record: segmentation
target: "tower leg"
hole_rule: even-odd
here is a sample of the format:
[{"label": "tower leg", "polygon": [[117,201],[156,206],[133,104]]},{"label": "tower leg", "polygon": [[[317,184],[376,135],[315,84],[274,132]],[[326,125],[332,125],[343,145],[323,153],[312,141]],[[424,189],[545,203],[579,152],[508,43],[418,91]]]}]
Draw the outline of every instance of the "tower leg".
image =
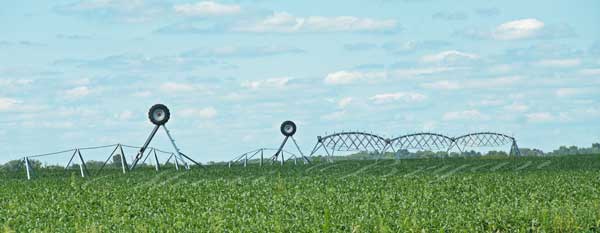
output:
[{"label": "tower leg", "polygon": [[262,149],[260,149],[260,167],[264,166],[263,165],[264,150]]},{"label": "tower leg", "polygon": [[121,145],[119,145],[120,149],[121,162],[123,174],[126,174],[128,169],[128,165],[126,159],[126,157],[123,150]]},{"label": "tower leg", "polygon": [[154,153],[155,165],[155,170],[158,172],[160,169],[160,165],[156,151],[155,149],[154,151],[153,155]]},{"label": "tower leg", "polygon": [[79,149],[77,149],[77,153],[80,161],[79,167],[80,165],[81,176],[84,177],[87,175],[85,174],[89,174],[89,173],[86,166],[85,162],[81,154]]},{"label": "tower leg", "polygon": [[25,167],[28,181],[29,180],[31,180],[32,169],[28,157],[25,157],[24,159]]}]

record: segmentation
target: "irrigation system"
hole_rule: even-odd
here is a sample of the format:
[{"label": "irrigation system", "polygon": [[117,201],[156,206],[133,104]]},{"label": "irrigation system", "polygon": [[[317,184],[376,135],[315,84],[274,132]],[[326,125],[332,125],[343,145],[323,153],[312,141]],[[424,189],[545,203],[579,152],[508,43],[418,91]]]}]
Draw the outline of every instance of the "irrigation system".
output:
[{"label": "irrigation system", "polygon": [[[292,160],[296,165],[300,159],[306,164],[312,163],[309,157],[313,157],[321,148],[325,151],[327,160],[333,163],[333,158],[336,152],[350,152],[354,151],[369,152],[382,155],[390,151],[396,153],[402,150],[435,151],[443,151],[448,152],[453,149],[457,149],[462,153],[465,148],[511,146],[510,155],[520,156],[520,151],[515,138],[504,134],[491,132],[482,132],[472,133],[456,137],[452,137],[435,133],[420,133],[408,134],[393,138],[387,138],[371,133],[355,131],[341,132],[317,137],[317,141],[308,158],[304,155],[294,136],[297,131],[297,125],[292,121],[283,121],[280,127],[280,132],[284,137],[282,143],[276,148],[260,148],[238,155],[228,162],[229,168],[234,164],[242,164],[245,168],[249,162],[258,160],[259,165],[263,166],[266,153],[275,153],[270,157],[271,165],[278,163],[283,166],[285,162]],[[181,152],[166,125],[172,115],[170,111],[164,104],[155,104],[148,112],[148,117],[154,127],[142,146],[138,147],[121,144],[116,144],[92,147],[78,148],[45,154],[26,156],[22,158],[28,179],[31,179],[35,172],[30,159],[43,157],[70,154],[68,162],[64,168],[66,172],[74,166],[78,164],[80,176],[84,177],[99,174],[112,158],[114,163],[118,162],[123,173],[131,172],[140,164],[146,164],[147,160],[153,165],[156,171],[160,171],[162,166],[167,165],[171,160],[178,171],[182,167],[186,170],[190,169],[190,162],[203,169],[203,165]],[[85,160],[85,152],[95,150],[107,149],[113,148],[111,152],[95,174],[91,174]],[[151,147],[150,145],[160,128],[163,128],[175,152],[170,152]],[[124,148],[138,150],[131,163],[128,164]],[[298,153],[293,153],[284,149],[288,141],[294,145]],[[168,158],[164,164],[158,160],[168,154]]]}]

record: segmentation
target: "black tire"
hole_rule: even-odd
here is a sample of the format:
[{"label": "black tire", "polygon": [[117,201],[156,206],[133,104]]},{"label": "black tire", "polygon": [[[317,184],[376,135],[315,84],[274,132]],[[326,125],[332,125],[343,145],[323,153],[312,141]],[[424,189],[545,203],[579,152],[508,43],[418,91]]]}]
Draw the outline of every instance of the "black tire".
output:
[{"label": "black tire", "polygon": [[148,116],[151,122],[156,125],[163,125],[167,123],[169,121],[170,117],[170,112],[169,110],[165,105],[161,104],[156,104],[150,108],[149,113],[148,111]]},{"label": "black tire", "polygon": [[292,136],[295,134],[297,129],[296,124],[292,121],[286,121],[282,123],[280,129],[281,133],[285,136]]}]

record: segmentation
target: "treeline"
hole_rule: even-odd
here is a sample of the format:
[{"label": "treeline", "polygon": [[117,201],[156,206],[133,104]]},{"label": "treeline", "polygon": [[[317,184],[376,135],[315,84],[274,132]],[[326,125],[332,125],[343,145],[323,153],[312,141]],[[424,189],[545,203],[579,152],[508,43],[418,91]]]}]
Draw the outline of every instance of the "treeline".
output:
[{"label": "treeline", "polygon": [[[20,171],[24,171],[25,167],[25,162],[21,159],[17,160],[11,160],[4,164],[0,165],[0,170],[12,172]],[[52,164],[45,164],[38,160],[34,159],[29,159],[30,165],[34,170],[38,168],[53,169],[65,169],[64,165]],[[112,157],[111,161],[108,161],[104,168],[109,169],[113,168],[116,169],[122,169],[121,159],[120,155],[117,154]],[[85,162],[86,166],[88,170],[96,170],[101,168],[105,162],[101,161],[90,160]],[[70,166],[69,168],[74,169],[79,169],[79,160],[75,160]],[[153,167],[153,164],[138,164],[137,167]],[[171,162],[165,164],[161,164],[162,167],[167,167],[176,166]]]},{"label": "treeline", "polygon": [[[510,156],[507,151],[497,151],[493,150],[483,153],[471,150],[462,152],[463,153],[452,152],[448,153],[443,151],[419,151],[413,152],[403,149],[396,152],[397,153],[389,152],[382,155],[377,153],[369,152],[362,152],[346,156],[343,158],[350,159],[366,159],[381,158],[386,159],[409,158],[438,158],[461,157],[505,157]],[[600,154],[600,143],[593,143],[591,147],[584,147],[580,148],[576,146],[562,146],[550,152],[545,152],[539,149],[521,148],[520,149],[521,156],[555,156],[578,155]]]}]

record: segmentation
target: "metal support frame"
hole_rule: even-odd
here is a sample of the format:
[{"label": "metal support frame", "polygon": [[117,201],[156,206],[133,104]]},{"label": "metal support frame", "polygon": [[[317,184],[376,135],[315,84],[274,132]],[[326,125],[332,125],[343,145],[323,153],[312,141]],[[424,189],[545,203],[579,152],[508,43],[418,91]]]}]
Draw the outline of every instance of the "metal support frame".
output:
[{"label": "metal support frame", "polygon": [[200,163],[194,160],[182,152],[176,144],[171,134],[166,125],[155,125],[155,126],[151,133],[144,144],[140,149],[133,162],[129,169],[129,170],[133,170],[136,166],[138,164],[139,160],[143,158],[145,150],[147,149],[150,143],[160,127],[164,127],[163,128],[170,141],[172,145],[175,150],[175,153],[172,153],[167,162],[168,163],[172,157],[174,159],[175,163],[176,170],[179,170],[180,164],[181,163],[187,171],[190,167],[186,160],[190,161],[200,167],[205,168]]},{"label": "metal support frame", "polygon": [[291,138],[293,143],[300,154],[304,160],[305,164],[310,164],[311,162],[309,158],[304,155],[293,136],[286,136],[280,146],[276,153],[272,156],[271,160],[273,161],[277,161],[278,160],[280,155],[281,155],[280,163],[282,167],[283,166],[285,162],[284,152],[286,152],[283,149],[287,143],[289,138]]}]

